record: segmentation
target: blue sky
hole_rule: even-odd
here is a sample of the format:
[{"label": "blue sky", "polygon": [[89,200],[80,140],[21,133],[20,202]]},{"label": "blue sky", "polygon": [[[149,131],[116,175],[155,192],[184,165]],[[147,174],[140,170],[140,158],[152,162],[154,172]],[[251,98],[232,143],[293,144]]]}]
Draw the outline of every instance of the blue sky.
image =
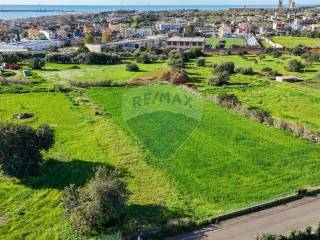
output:
[{"label": "blue sky", "polygon": [[[95,5],[200,5],[198,4],[207,5],[226,5],[239,4],[243,5],[244,4],[248,5],[253,4],[261,5],[272,4],[277,4],[277,0],[230,0],[226,1],[216,0],[187,0],[189,1],[181,0],[0,0],[0,4],[39,4],[43,5],[48,4],[62,4],[69,5],[67,4],[74,5],[80,4]],[[296,0],[296,4],[316,4],[318,0]],[[287,2],[287,0],[284,1]]]}]

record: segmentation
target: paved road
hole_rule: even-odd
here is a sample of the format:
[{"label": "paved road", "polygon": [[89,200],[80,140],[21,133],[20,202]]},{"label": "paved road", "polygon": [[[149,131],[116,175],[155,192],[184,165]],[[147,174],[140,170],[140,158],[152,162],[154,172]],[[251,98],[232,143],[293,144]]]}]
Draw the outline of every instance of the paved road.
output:
[{"label": "paved road", "polygon": [[167,240],[192,240],[196,239],[215,240],[255,240],[258,235],[264,233],[279,233],[284,234],[289,232],[292,230],[301,230],[308,226],[316,227],[320,221],[320,196],[315,197],[309,197],[284,205],[262,211],[237,218],[226,221],[216,225],[210,225],[202,229],[175,237]]}]

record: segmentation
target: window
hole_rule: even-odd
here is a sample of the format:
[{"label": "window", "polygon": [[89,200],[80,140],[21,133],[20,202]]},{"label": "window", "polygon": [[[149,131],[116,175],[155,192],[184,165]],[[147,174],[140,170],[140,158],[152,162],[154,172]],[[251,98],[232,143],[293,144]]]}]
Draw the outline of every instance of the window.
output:
[{"label": "window", "polygon": [[184,42],[180,42],[180,46],[184,46],[186,44]]},{"label": "window", "polygon": [[189,42],[185,42],[185,45],[188,46],[191,44]]},{"label": "window", "polygon": [[173,45],[176,46],[177,44],[177,42],[173,42]]}]

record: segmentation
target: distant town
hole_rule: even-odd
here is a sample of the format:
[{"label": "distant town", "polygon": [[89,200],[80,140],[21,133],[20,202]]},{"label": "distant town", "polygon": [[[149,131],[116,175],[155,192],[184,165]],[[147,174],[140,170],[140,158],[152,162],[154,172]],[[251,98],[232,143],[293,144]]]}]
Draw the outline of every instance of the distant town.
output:
[{"label": "distant town", "polygon": [[[100,52],[103,48],[112,46],[124,49],[134,49],[143,46],[163,46],[179,48],[191,48],[196,46],[205,49],[218,49],[246,47],[251,48],[260,48],[267,44],[272,47],[281,48],[281,44],[272,41],[271,36],[294,35],[311,35],[319,38],[320,24],[319,8],[297,8],[294,1],[290,0],[286,5],[280,0],[277,9],[253,9],[245,8],[222,11],[206,11],[188,10],[153,12],[126,11],[104,12],[97,14],[79,14],[10,20],[0,20],[0,52],[42,51],[52,48],[63,48],[82,43],[87,44],[90,50]],[[226,41],[219,41],[219,39],[226,39]]]}]

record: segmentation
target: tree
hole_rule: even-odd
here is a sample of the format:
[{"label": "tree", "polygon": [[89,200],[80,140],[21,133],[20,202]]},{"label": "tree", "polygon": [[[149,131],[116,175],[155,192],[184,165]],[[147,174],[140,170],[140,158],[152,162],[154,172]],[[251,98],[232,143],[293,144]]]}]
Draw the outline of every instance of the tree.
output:
[{"label": "tree", "polygon": [[295,59],[294,59],[290,61],[289,61],[287,66],[285,68],[287,71],[292,72],[300,72],[304,70],[304,65],[299,61]]},{"label": "tree", "polygon": [[93,44],[94,42],[94,38],[92,34],[90,33],[86,33],[84,37],[84,40],[83,40],[85,44]]},{"label": "tree", "polygon": [[126,70],[129,71],[134,72],[138,72],[140,70],[138,65],[133,63],[128,63],[126,66]]},{"label": "tree", "polygon": [[199,57],[197,60],[196,64],[198,67],[203,66],[205,66],[205,62],[206,62],[204,57]]},{"label": "tree", "polygon": [[122,214],[129,195],[125,183],[121,180],[119,171],[109,171],[104,167],[96,167],[95,176],[83,187],[77,188],[73,185],[64,189],[62,193],[63,205],[66,217],[67,217],[72,225],[78,230],[83,233],[97,233],[108,225],[111,225],[120,220]]},{"label": "tree", "polygon": [[230,79],[229,73],[225,71],[226,72],[218,72],[217,75],[213,76],[208,80],[208,84],[214,86],[220,86],[228,84],[228,83]]},{"label": "tree", "polygon": [[54,130],[47,125],[41,125],[38,129],[34,129],[30,126],[23,124],[14,124],[6,122],[0,124],[0,162],[2,169],[6,175],[18,177],[27,177],[36,174],[42,161],[41,150],[49,150],[52,146],[54,142]]},{"label": "tree", "polygon": [[101,41],[102,43],[106,43],[110,41],[110,35],[106,33],[103,33],[102,36]]},{"label": "tree", "polygon": [[232,74],[236,71],[233,70],[235,70],[235,66],[233,62],[225,62],[223,63],[222,63],[214,67],[213,72],[216,73],[226,72],[230,74]]},{"label": "tree", "polygon": [[38,70],[42,69],[43,66],[44,68],[45,62],[42,58],[37,57],[35,58],[34,58],[30,60],[28,65],[30,65],[28,66],[34,70]]}]

